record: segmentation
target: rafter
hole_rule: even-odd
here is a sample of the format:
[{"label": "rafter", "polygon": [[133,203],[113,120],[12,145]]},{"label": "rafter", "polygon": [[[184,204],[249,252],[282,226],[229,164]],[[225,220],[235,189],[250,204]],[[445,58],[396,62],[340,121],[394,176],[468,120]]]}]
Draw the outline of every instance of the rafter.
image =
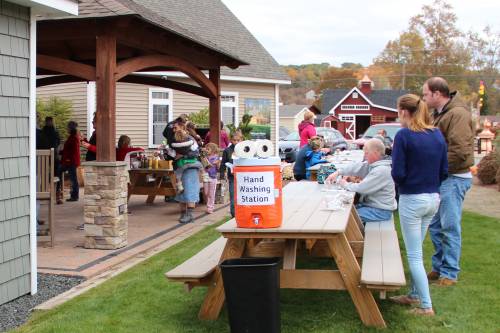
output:
[{"label": "rafter", "polygon": [[37,68],[57,72],[62,74],[66,74],[78,77],[91,81],[95,81],[96,77],[96,71],[95,67],[70,60],[41,54],[37,54]]},{"label": "rafter", "polygon": [[119,80],[129,74],[138,71],[154,67],[164,67],[176,69],[188,75],[192,79],[200,85],[202,89],[206,91],[209,96],[217,96],[217,91],[215,85],[197,68],[186,61],[172,56],[162,55],[150,55],[146,56],[141,56],[123,61],[118,64],[115,78]]}]

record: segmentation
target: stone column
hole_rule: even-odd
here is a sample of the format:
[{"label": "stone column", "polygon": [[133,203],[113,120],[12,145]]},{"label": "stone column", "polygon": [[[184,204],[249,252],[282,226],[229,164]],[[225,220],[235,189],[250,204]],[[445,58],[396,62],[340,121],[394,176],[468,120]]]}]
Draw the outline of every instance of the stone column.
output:
[{"label": "stone column", "polygon": [[84,195],[84,220],[85,242],[84,247],[94,249],[117,249],[127,245],[128,226],[127,203],[127,194],[128,172],[126,169],[126,162],[87,162],[83,163],[85,174],[84,182],[85,186]]}]

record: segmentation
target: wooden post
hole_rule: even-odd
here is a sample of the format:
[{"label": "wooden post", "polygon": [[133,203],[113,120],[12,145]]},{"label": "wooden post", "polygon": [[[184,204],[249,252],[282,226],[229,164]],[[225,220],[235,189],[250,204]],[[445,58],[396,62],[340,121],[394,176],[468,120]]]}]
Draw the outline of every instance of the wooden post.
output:
[{"label": "wooden post", "polygon": [[220,130],[221,112],[220,89],[220,68],[209,70],[209,80],[216,86],[217,96],[214,98],[210,98],[209,105],[209,111],[210,133],[210,141],[220,146]]},{"label": "wooden post", "polygon": [[96,107],[97,111],[96,115],[97,161],[102,162],[112,162],[116,161],[115,141],[116,125],[116,83],[115,79],[116,63],[116,40],[115,36],[105,35],[99,35],[96,40]]}]

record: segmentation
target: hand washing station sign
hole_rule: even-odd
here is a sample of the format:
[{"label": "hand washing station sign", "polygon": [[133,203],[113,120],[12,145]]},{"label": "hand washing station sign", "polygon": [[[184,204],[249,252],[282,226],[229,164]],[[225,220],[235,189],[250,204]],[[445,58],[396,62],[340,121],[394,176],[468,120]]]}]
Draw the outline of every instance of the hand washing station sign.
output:
[{"label": "hand washing station sign", "polygon": [[240,172],[236,173],[236,177],[237,204],[244,206],[252,206],[275,205],[274,177],[274,173],[270,171],[266,172]]}]

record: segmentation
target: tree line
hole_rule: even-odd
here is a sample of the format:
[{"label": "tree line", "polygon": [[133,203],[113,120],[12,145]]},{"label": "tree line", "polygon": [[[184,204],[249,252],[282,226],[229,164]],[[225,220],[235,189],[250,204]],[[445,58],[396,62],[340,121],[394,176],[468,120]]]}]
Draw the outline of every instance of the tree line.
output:
[{"label": "tree line", "polygon": [[281,99],[284,104],[307,104],[304,94],[311,89],[315,91],[320,99],[321,91],[328,88],[335,89],[343,88],[350,89],[367,73],[374,82],[376,89],[403,89],[420,95],[422,86],[426,79],[432,76],[443,76],[453,89],[459,90],[463,97],[475,107],[479,106],[479,89],[481,80],[484,87],[480,109],[481,114],[500,114],[500,31],[495,31],[487,26],[479,31],[462,31],[457,26],[457,17],[450,4],[442,0],[435,0],[432,4],[423,6],[420,13],[410,18],[408,26],[396,39],[388,41],[385,47],[366,69],[361,64],[345,63],[338,67],[326,63],[284,66],[285,70],[291,78],[293,85],[281,89]]}]

